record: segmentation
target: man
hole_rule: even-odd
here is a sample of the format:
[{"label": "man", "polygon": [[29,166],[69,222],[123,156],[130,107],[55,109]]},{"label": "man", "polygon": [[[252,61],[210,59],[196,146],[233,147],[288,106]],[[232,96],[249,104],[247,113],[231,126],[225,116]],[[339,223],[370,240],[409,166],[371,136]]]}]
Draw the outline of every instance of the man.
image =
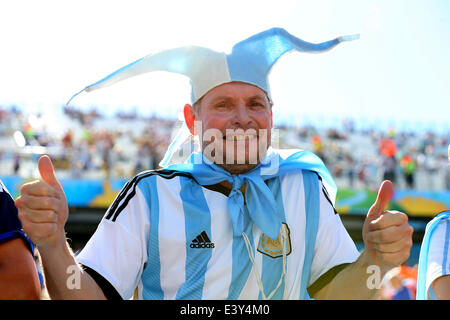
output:
[{"label": "man", "polygon": [[[444,211],[438,215],[427,224],[426,230],[421,248],[419,262],[417,299],[429,299],[450,300],[450,215],[450,211]],[[448,150],[448,159],[450,164],[450,144]]]},{"label": "man", "polygon": [[20,300],[25,299],[40,299],[40,285],[37,271],[33,256],[34,247],[30,240],[21,229],[22,227],[17,215],[17,209],[14,204],[14,201],[1,181],[0,182],[0,299],[16,299]]},{"label": "man", "polygon": [[[141,59],[88,88],[99,87],[125,77],[160,68],[176,72],[188,73],[193,81],[193,103],[184,107],[185,122],[191,134],[198,135],[202,152],[192,154],[185,163],[174,164],[163,170],[143,172],[128,182],[109,209],[94,235],[76,259],[65,241],[64,228],[68,213],[64,192],[54,173],[50,159],[46,156],[40,157],[38,165],[43,181],[26,184],[21,188],[21,197],[16,201],[24,228],[36,243],[41,253],[48,290],[52,298],[77,299],[131,298],[136,288],[140,299],[294,299],[369,299],[377,294],[367,283],[369,266],[377,266],[381,278],[387,270],[404,262],[409,256],[412,229],[403,213],[384,210],[392,196],[392,184],[386,180],[380,188],[377,200],[369,211],[363,230],[366,248],[360,256],[333,207],[335,192],[334,183],[328,171],[317,157],[306,151],[272,150],[269,146],[272,123],[272,103],[265,76],[280,55],[292,49],[307,51],[323,51],[339,43],[342,39],[316,45],[304,42],[279,29],[272,29],[236,44],[230,57],[200,48],[181,48]],[[77,291],[67,287],[68,268],[79,274],[80,282]],[[269,54],[264,60],[257,56],[269,44],[276,47],[279,56]],[[260,66],[270,60],[268,69]],[[257,68],[250,67],[256,61]],[[177,139],[173,145],[181,145]]]},{"label": "man", "polygon": [[449,263],[450,253],[449,243],[450,235],[450,211],[446,211],[441,213],[428,223],[420,254],[417,299],[419,300],[427,299],[450,300],[450,261]]}]

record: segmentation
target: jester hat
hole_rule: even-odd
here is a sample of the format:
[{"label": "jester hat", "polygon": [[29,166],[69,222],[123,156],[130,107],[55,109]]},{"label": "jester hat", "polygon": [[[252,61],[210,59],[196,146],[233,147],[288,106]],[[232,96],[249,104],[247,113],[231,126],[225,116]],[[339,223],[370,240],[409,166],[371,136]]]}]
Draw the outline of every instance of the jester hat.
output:
[{"label": "jester hat", "polygon": [[292,35],[282,28],[273,28],[252,36],[234,45],[230,54],[215,51],[207,48],[196,46],[188,46],[167,50],[154,54],[148,55],[123,67],[102,79],[86,87],[71,98],[67,104],[71,102],[73,98],[84,91],[88,92],[109,86],[122,80],[145,73],[155,71],[165,71],[186,75],[191,81],[191,104],[195,103],[211,89],[225,83],[237,81],[252,84],[264,90],[271,99],[268,76],[273,66],[281,56],[293,50],[298,51],[316,53],[327,51],[342,42],[358,39],[359,35],[342,36],[332,40],[316,44],[304,41]]}]

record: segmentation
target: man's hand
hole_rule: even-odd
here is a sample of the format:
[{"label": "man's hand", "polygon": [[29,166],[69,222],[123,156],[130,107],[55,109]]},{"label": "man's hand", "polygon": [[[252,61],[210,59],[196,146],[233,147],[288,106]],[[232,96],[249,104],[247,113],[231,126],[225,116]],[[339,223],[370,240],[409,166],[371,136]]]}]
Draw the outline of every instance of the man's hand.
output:
[{"label": "man's hand", "polygon": [[341,270],[329,283],[316,293],[313,298],[318,299],[376,299],[377,295],[377,291],[368,284],[368,266],[378,266],[381,272],[379,280],[381,280],[385,273],[392,268],[403,263],[408,259],[412,242],[412,237],[413,229],[408,223],[408,217],[403,213],[396,211],[385,211],[393,193],[392,181],[384,181],[381,186],[376,200],[370,209],[365,220],[363,228],[363,238],[365,245],[365,249],[358,259]]},{"label": "man's hand", "polygon": [[[52,299],[68,299],[72,300],[79,299],[89,300],[94,299],[105,299],[103,292],[97,284],[78,264],[66,240],[64,227],[68,217],[68,206],[63,189],[56,177],[52,163],[48,156],[42,156],[37,163],[43,181],[37,181],[22,185],[20,191],[21,195],[16,201],[20,219],[24,230],[32,241],[37,245],[41,255],[47,289]],[[80,289],[74,290],[67,286],[69,266],[81,275],[80,282]]]},{"label": "man's hand", "polygon": [[62,187],[56,177],[52,163],[49,157],[45,155],[38,160],[38,167],[43,181],[36,181],[29,183],[23,185],[20,190],[20,197],[16,199],[15,204],[18,209],[18,214],[23,226],[24,231],[29,237],[39,248],[50,247],[58,244],[65,243],[65,237],[64,226],[68,217],[68,207],[65,195]]},{"label": "man's hand", "polygon": [[363,239],[366,247],[365,252],[369,260],[368,263],[379,266],[381,269],[386,271],[405,262],[409,257],[412,244],[412,237],[413,229],[408,223],[408,218],[406,214],[396,211],[387,211],[385,210],[393,194],[393,187],[392,182],[387,180],[383,182],[379,190],[376,201],[369,210],[363,228]]}]

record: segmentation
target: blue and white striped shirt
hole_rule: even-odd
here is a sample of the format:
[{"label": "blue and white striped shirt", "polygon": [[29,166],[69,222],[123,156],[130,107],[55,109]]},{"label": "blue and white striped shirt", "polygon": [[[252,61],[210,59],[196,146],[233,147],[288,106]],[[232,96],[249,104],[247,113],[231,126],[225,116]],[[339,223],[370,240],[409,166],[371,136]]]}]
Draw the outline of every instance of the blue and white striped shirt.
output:
[{"label": "blue and white striped shirt", "polygon": [[[272,299],[301,299],[308,298],[306,288],[334,266],[355,261],[359,253],[327,197],[321,182],[314,172],[301,170],[270,179],[267,183],[275,198],[284,225],[288,233],[288,253],[286,262],[287,286],[282,278],[283,257],[279,252],[279,239],[274,241],[267,237],[249,219],[245,228],[254,256],[254,268],[251,261],[242,236],[233,236],[232,222],[227,210],[227,195],[199,185],[189,174],[162,170],[141,173],[129,182],[122,190],[103,218],[94,234],[77,257],[78,262],[94,270],[110,283],[123,299],[130,299],[137,287],[138,299],[262,299],[257,277],[258,272],[266,296],[276,288]],[[281,277],[283,283],[276,289]]]},{"label": "blue and white striped shirt", "polygon": [[420,254],[418,275],[417,292],[417,299],[437,299],[432,289],[432,283],[439,277],[446,275],[450,275],[450,211],[446,211],[441,213],[428,223],[424,237]]}]

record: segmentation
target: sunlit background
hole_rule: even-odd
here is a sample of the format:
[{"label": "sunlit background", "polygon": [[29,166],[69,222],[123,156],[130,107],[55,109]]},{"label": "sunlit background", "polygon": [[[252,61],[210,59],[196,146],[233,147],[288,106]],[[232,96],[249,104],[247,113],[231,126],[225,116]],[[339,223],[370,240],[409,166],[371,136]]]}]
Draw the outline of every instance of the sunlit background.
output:
[{"label": "sunlit background", "polygon": [[[345,44],[325,54],[292,53],[279,60],[270,77],[276,108],[276,122],[328,121],[331,126],[338,119],[345,117],[357,119],[360,125],[385,126],[394,125],[398,128],[447,130],[450,122],[450,91],[448,87],[450,76],[450,2],[443,0],[418,0],[376,1],[360,0],[282,1],[69,1],[4,1],[0,5],[1,48],[0,53],[0,104],[5,105],[14,104],[27,110],[56,111],[78,90],[128,63],[148,54],[170,48],[186,45],[198,45],[221,51],[229,51],[233,44],[265,29],[278,26],[307,41],[314,42],[326,41],[340,35],[360,33],[360,41]],[[80,96],[73,104],[81,109],[96,106],[103,112],[111,114],[118,110],[135,108],[141,113],[175,117],[189,97],[189,84],[185,76],[159,73],[141,76],[100,91]]]}]

